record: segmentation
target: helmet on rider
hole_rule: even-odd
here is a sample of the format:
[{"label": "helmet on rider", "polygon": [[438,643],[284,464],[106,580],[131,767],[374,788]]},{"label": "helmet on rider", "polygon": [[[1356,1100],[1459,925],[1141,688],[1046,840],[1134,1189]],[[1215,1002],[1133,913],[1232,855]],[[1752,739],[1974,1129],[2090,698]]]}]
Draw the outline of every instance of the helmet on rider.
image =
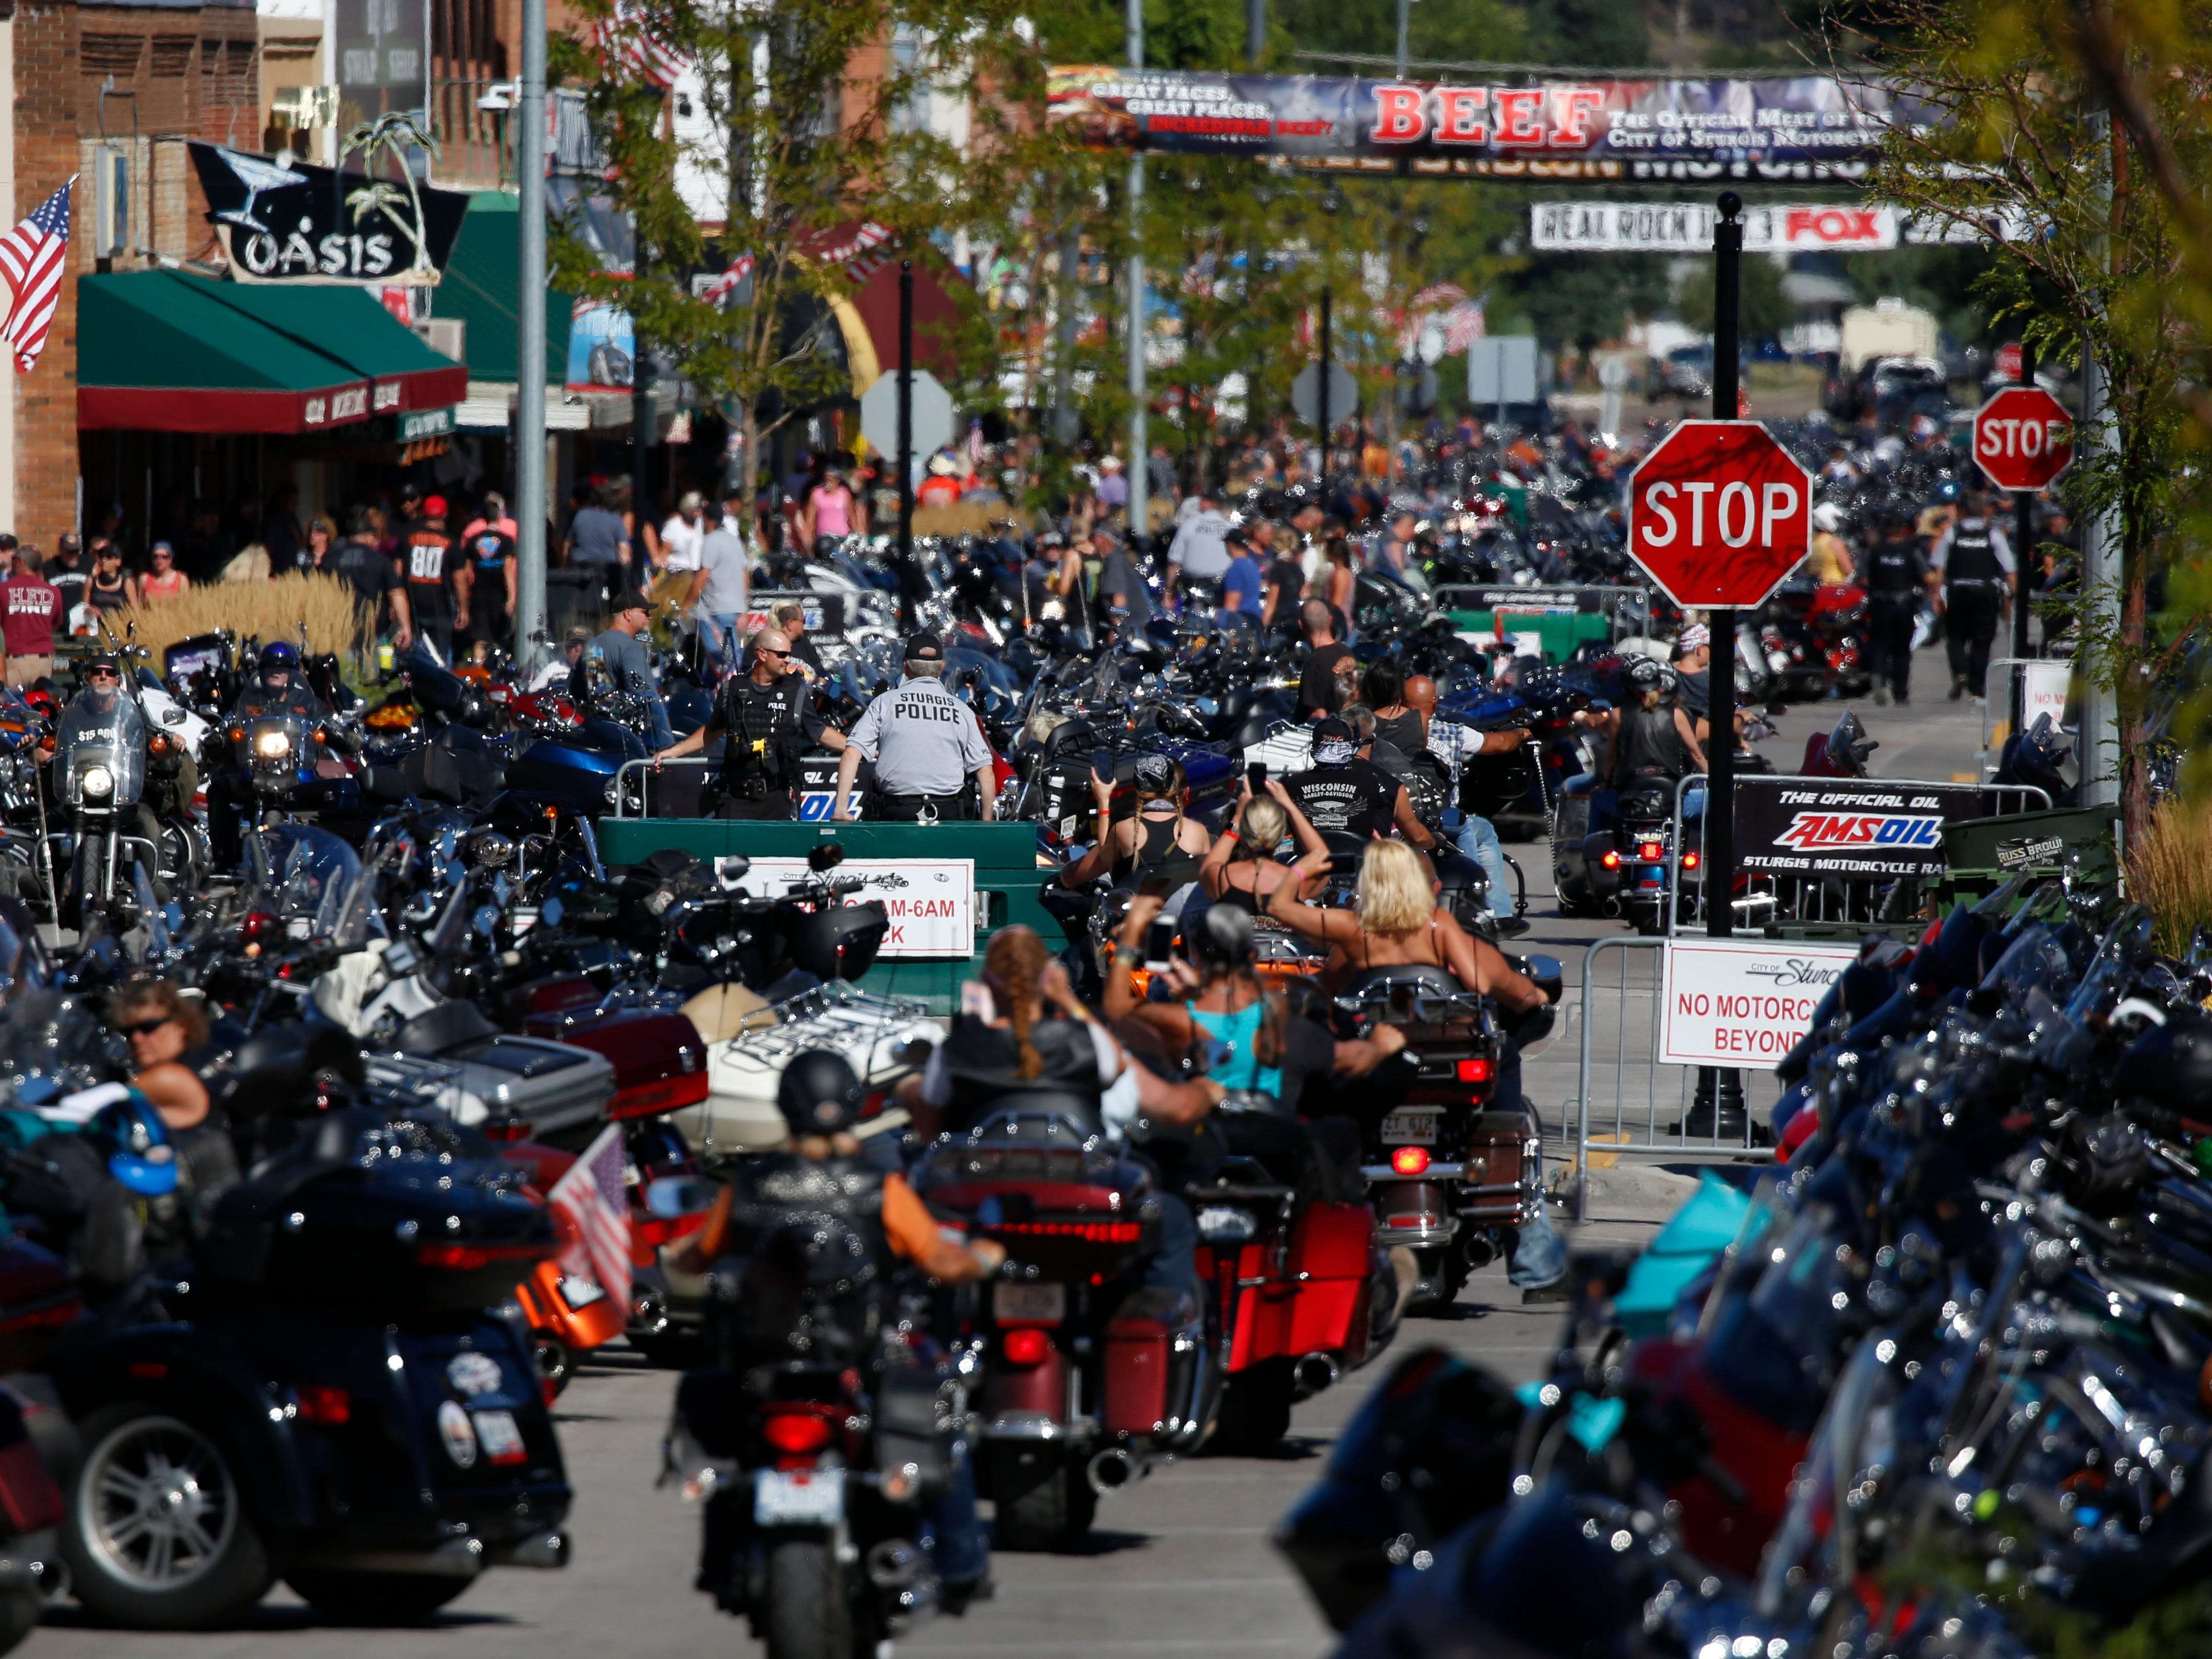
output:
[{"label": "helmet on rider", "polygon": [[811,1049],[795,1056],[787,1066],[778,1084],[777,1106],[793,1137],[830,1136],[848,1130],[859,1117],[863,1097],[860,1081],[848,1060],[841,1054],[827,1049]]},{"label": "helmet on rider", "polygon": [[1844,527],[1845,516],[1842,508],[1834,502],[1823,502],[1814,507],[1812,515],[1812,521],[1815,530],[1832,533],[1840,533]]},{"label": "helmet on rider", "polygon": [[[291,677],[297,672],[300,664],[298,649],[288,642],[278,640],[264,647],[258,659],[260,677],[265,684],[289,684]],[[274,678],[280,675],[285,677],[282,681]]]}]

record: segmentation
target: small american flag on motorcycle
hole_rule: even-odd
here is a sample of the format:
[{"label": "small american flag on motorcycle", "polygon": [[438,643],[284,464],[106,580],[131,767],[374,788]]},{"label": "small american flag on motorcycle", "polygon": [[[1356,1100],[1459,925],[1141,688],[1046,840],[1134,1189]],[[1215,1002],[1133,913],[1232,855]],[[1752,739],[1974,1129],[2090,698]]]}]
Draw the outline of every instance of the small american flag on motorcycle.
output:
[{"label": "small american flag on motorcycle", "polygon": [[565,1276],[588,1278],[612,1296],[627,1301],[629,1290],[631,1237],[625,1182],[626,1156],[620,1126],[609,1126],[552,1187],[547,1197],[563,1236],[561,1267]]}]

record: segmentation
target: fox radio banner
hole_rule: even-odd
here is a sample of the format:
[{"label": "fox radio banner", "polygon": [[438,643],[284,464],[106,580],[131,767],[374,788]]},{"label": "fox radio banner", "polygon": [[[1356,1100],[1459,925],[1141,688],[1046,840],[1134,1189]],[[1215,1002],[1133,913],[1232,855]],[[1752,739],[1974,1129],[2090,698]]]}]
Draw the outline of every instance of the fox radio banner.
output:
[{"label": "fox radio banner", "polygon": [[1077,65],[1049,70],[1048,118],[1094,147],[1285,157],[1310,165],[1429,175],[1592,180],[1833,180],[1861,178],[1891,128],[1932,121],[1937,113],[1912,94],[1886,85],[1817,76],[1759,79],[1518,81],[1507,84],[1454,84],[1357,77],[1250,75]]},{"label": "fox radio banner", "polygon": [[1946,823],[1984,817],[1993,810],[1980,787],[1861,780],[1806,779],[1750,775],[1735,779],[1735,854],[1739,868],[1753,875],[1871,878],[1927,878],[1941,874],[1944,868],[1943,831]]},{"label": "fox radio banner", "polygon": [[1832,983],[1857,958],[1858,946],[1802,942],[1674,939],[1664,947],[1662,986],[1662,1006],[1657,1060],[1663,1064],[1768,1066],[1778,1062],[1808,1030],[1814,1010]]}]

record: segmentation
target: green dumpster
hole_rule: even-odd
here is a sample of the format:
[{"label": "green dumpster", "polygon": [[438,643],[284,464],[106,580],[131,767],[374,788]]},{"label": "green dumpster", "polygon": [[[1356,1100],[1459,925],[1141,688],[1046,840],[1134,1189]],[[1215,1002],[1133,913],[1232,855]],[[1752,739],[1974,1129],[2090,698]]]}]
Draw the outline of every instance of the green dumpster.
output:
[{"label": "green dumpster", "polygon": [[[916,925],[936,948],[926,955],[904,955],[895,939],[860,984],[870,992],[924,999],[934,1013],[951,1012],[962,981],[981,975],[981,951],[992,930],[1017,921],[1035,927],[1055,950],[1065,937],[1059,923],[1039,902],[1037,890],[1051,872],[1037,865],[1036,827],[1026,822],[944,824],[775,823],[666,818],[606,818],[597,826],[602,860],[611,866],[635,863],[657,850],[675,849],[706,860],[734,854],[762,859],[802,859],[825,842],[841,844],[848,860],[970,861],[973,866],[973,927],[955,945],[939,918]],[[901,906],[927,902],[933,885],[917,882],[904,892],[884,895],[896,927],[903,925]],[[923,868],[933,879],[940,871]]]},{"label": "green dumpster", "polygon": [[[1550,662],[1565,661],[1584,642],[1610,643],[1610,620],[1601,613],[1558,612],[1509,613],[1508,635],[1534,632],[1540,638],[1544,659]],[[1496,614],[1490,611],[1455,611],[1449,614],[1455,632],[1478,635],[1486,641],[1496,637]]]},{"label": "green dumpster", "polygon": [[1945,877],[1937,891],[1944,902],[1979,898],[2015,874],[2055,878],[2069,855],[2080,854],[2083,874],[2094,881],[2110,880],[2115,874],[2118,806],[2111,805],[2057,808],[1955,822],[1944,826]]}]

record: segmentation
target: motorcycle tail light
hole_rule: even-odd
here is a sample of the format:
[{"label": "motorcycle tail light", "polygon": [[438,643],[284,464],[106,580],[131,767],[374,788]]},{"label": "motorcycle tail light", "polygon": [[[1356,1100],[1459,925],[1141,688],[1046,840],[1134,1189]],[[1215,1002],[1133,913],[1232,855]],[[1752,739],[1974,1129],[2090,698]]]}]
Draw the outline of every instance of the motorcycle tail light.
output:
[{"label": "motorcycle tail light", "polygon": [[1390,1156],[1390,1165],[1395,1174],[1404,1176],[1417,1176],[1425,1172],[1431,1164],[1431,1156],[1426,1149],[1417,1146],[1402,1146],[1395,1150]]},{"label": "motorcycle tail light", "polygon": [[619,1091],[607,1109],[610,1120],[623,1120],[647,1116],[705,1101],[711,1089],[708,1074],[702,1073],[635,1085]]},{"label": "motorcycle tail light", "polygon": [[343,1425],[350,1421],[350,1396],[345,1389],[325,1384],[301,1384],[295,1389],[300,1421],[329,1426]]},{"label": "motorcycle tail light", "polygon": [[532,1244],[502,1245],[472,1245],[440,1242],[421,1244],[415,1257],[419,1267],[453,1271],[474,1271],[500,1261],[535,1261],[551,1255],[551,1247]]},{"label": "motorcycle tail light", "polygon": [[1002,1352],[1007,1364],[1025,1369],[1042,1364],[1048,1357],[1051,1351],[1050,1337],[1043,1329],[1034,1328],[1019,1328],[1006,1332],[1002,1339]]},{"label": "motorcycle tail light", "polygon": [[250,945],[258,944],[283,932],[281,918],[271,913],[257,910],[248,914],[241,926],[241,935],[244,942]]},{"label": "motorcycle tail light", "polygon": [[1614,850],[1608,849],[1601,856],[1601,862],[1603,868],[1609,870],[1617,870],[1620,867],[1621,860],[1620,854]]},{"label": "motorcycle tail light", "polygon": [[1486,1056],[1461,1060],[1457,1064],[1456,1073],[1459,1081],[1466,1083],[1479,1083],[1490,1081],[1495,1073],[1492,1060]]},{"label": "motorcycle tail light", "polygon": [[1639,857],[1644,860],[1654,861],[1660,860],[1664,856],[1662,842],[1656,841],[1644,841],[1639,843]]},{"label": "motorcycle tail light", "polygon": [[1681,857],[1681,868],[1686,871],[1694,871],[1700,867],[1702,856],[1696,851],[1686,851]]},{"label": "motorcycle tail light", "polygon": [[480,1131],[487,1139],[502,1143],[521,1142],[529,1139],[532,1132],[531,1124],[525,1119],[517,1115],[499,1119],[488,1119],[479,1126]]},{"label": "motorcycle tail light", "polygon": [[807,1411],[777,1411],[765,1416],[761,1430],[766,1441],[779,1452],[793,1455],[817,1453],[829,1445],[834,1431],[829,1419]]}]

